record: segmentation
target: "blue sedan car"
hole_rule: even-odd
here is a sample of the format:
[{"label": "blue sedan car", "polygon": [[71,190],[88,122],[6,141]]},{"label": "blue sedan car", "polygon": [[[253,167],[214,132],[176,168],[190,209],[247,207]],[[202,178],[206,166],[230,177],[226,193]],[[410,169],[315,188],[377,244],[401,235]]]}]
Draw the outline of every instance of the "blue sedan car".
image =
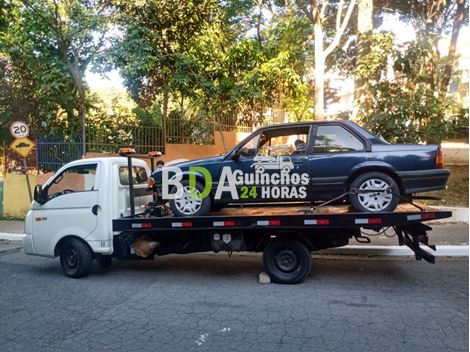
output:
[{"label": "blue sedan car", "polygon": [[152,176],[154,190],[164,201],[168,201],[173,212],[178,216],[198,216],[231,203],[315,202],[328,200],[339,197],[344,201],[349,201],[355,210],[362,212],[380,212],[393,211],[402,197],[410,197],[413,193],[431,191],[445,188],[450,172],[443,168],[442,150],[436,145],[394,145],[386,142],[350,121],[321,121],[284,124],[260,128],[224,155],[178,163],[155,171]]}]

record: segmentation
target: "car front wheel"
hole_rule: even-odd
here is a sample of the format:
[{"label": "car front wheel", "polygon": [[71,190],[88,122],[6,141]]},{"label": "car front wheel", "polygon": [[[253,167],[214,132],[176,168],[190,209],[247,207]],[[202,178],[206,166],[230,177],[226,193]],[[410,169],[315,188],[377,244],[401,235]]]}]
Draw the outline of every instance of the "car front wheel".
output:
[{"label": "car front wheel", "polygon": [[194,193],[195,197],[190,191],[189,181],[184,179],[181,183],[183,187],[183,191],[181,195],[176,199],[172,199],[169,201],[170,207],[174,214],[179,217],[198,216],[202,216],[206,214],[210,209],[211,205],[211,200],[209,196],[202,198],[197,197],[203,192],[204,188],[199,182],[196,182]]},{"label": "car front wheel", "polygon": [[394,179],[384,173],[378,172],[371,172],[360,175],[351,183],[350,190],[350,201],[355,210],[362,212],[389,212],[394,210],[398,204],[400,191],[398,186]]}]

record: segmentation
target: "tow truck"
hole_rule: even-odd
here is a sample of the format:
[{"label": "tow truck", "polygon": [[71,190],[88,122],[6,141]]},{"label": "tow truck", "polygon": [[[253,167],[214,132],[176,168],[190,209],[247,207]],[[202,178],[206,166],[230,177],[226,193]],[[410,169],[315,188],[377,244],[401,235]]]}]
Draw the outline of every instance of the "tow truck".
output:
[{"label": "tow truck", "polygon": [[185,254],[199,252],[261,252],[265,270],[273,282],[284,284],[294,284],[302,282],[308,275],[311,269],[311,253],[323,249],[347,245],[352,238],[360,242],[370,242],[370,238],[362,234],[364,229],[378,233],[387,229],[394,232],[400,245],[407,245],[414,253],[416,259],[434,263],[436,247],[430,244],[428,232],[432,229],[423,222],[451,217],[452,212],[426,209],[406,199],[409,204],[404,204],[392,212],[360,213],[350,211],[348,207],[334,204],[335,199],[314,206],[310,205],[265,207],[242,207],[230,208],[204,216],[179,218],[174,216],[165,204],[157,201],[154,194],[150,193],[146,182],[150,172],[148,164],[144,159],[149,159],[152,172],[159,153],[139,154],[131,149],[120,150],[120,157],[105,157],[76,160],[62,167],[43,186],[39,185],[35,187],[33,200],[25,221],[24,250],[26,254],[60,258],[61,267],[66,276],[77,278],[89,275],[94,259],[103,267],[111,266],[113,258],[120,260],[149,259],[169,254]]}]

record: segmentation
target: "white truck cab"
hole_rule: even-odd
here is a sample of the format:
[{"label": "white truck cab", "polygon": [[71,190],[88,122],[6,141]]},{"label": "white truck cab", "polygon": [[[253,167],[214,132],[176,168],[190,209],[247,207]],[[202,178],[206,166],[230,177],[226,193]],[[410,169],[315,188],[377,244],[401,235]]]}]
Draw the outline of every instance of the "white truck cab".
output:
[{"label": "white truck cab", "polygon": [[[25,222],[24,250],[26,254],[54,257],[60,255],[62,261],[61,243],[74,238],[85,240],[95,254],[106,256],[113,253],[113,242],[112,219],[130,215],[129,188],[127,158],[123,157],[110,157],[108,158],[94,158],[77,160],[67,164],[60,169],[42,186],[36,186],[35,196]],[[150,171],[145,161],[132,158],[135,195],[134,204],[137,212],[141,211],[152,198],[151,193],[145,192]]]}]

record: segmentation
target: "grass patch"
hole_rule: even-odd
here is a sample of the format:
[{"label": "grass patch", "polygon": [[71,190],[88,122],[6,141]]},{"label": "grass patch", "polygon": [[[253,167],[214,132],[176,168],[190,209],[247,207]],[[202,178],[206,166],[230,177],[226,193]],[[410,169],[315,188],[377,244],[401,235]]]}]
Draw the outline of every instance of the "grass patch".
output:
[{"label": "grass patch", "polygon": [[441,197],[441,201],[429,200],[419,200],[420,203],[424,203],[430,205],[455,206],[456,207],[469,207],[469,169],[468,165],[446,165],[446,168],[450,170],[451,174],[448,180],[447,189],[437,191],[422,193],[422,195],[427,195]]}]

